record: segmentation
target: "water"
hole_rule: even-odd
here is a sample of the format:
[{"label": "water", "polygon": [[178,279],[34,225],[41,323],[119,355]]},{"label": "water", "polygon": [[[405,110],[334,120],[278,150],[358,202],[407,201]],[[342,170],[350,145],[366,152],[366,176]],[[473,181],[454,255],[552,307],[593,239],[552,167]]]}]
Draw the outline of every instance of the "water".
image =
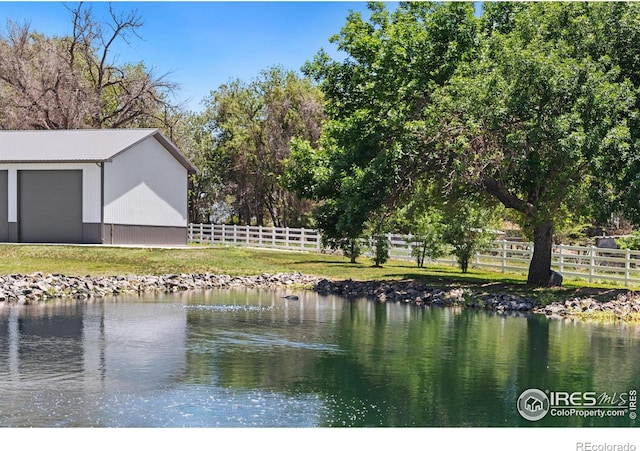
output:
[{"label": "water", "polygon": [[525,389],[535,388],[548,392],[593,392],[610,396],[610,406],[640,387],[640,327],[566,322],[533,316],[506,317],[471,311],[377,303],[302,292],[297,300],[282,299],[284,292],[237,290],[83,302],[58,302],[29,306],[0,303],[0,427],[315,427],[408,426],[413,427],[506,426],[638,426],[638,420],[631,419],[628,398],[623,417],[547,416],[533,423],[519,415],[515,401]]}]

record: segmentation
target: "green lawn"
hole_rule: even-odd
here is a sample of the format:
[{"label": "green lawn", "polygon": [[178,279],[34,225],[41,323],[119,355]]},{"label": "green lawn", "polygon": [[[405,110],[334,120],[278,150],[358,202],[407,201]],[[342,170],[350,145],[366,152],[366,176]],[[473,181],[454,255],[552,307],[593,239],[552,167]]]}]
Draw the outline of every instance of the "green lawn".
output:
[{"label": "green lawn", "polygon": [[462,274],[456,267],[436,265],[420,268],[411,262],[392,260],[380,268],[373,267],[370,258],[360,257],[358,263],[352,265],[344,257],[337,255],[284,251],[215,245],[171,249],[93,246],[19,245],[0,245],[0,274],[56,273],[71,276],[157,275],[175,273],[196,273],[205,272],[234,275],[251,275],[265,273],[296,272],[336,279],[371,280],[415,280],[440,288],[464,287],[478,293],[494,291],[503,291],[537,298],[545,302],[586,294],[608,297],[626,288],[620,286],[599,284],[595,285],[570,280],[561,288],[541,290],[533,290],[525,286],[525,274],[508,274],[472,269],[466,274]]}]

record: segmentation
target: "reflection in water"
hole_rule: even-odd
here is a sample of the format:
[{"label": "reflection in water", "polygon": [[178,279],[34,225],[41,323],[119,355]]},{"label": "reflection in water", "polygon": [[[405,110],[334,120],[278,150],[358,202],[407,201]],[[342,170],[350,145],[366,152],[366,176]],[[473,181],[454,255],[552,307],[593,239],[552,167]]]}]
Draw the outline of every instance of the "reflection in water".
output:
[{"label": "reflection in water", "polygon": [[171,375],[184,370],[185,312],[173,304],[158,304],[152,310],[143,304],[114,302],[93,303],[54,303],[29,306],[3,305],[0,315],[6,335],[0,338],[9,355],[0,350],[0,378],[11,380],[10,384],[0,383],[0,424],[25,426],[94,425],[83,423],[91,416],[84,409],[97,409],[105,393],[125,391],[143,386],[150,388],[162,386]]},{"label": "reflection in water", "polygon": [[628,426],[636,424],[628,418],[549,418],[532,424],[518,415],[515,399],[527,388],[557,391],[623,392],[640,387],[640,362],[634,357],[640,349],[640,327],[560,322],[532,316],[504,317],[457,309],[426,308],[300,293],[299,300],[283,299],[284,292],[236,290],[74,303],[64,302],[29,306],[0,303],[0,426],[196,427],[433,426]]}]

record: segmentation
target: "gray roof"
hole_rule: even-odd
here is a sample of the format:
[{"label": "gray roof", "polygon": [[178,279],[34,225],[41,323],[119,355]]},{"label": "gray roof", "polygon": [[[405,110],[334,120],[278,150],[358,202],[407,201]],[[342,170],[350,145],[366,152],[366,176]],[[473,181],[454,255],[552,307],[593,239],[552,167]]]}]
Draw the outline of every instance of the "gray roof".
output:
[{"label": "gray roof", "polygon": [[197,172],[195,166],[157,129],[80,129],[78,130],[24,130],[0,131],[0,163],[8,163],[87,162],[106,162],[140,142],[150,137],[154,138],[162,145],[191,173]]}]

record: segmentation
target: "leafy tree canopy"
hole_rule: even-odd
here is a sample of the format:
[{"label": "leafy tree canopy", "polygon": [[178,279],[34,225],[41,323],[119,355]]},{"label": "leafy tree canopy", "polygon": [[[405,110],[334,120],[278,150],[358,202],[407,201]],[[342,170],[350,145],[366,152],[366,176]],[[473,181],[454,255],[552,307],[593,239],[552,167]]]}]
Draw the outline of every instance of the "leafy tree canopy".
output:
[{"label": "leafy tree canopy", "polygon": [[344,62],[333,61],[322,51],[302,69],[317,81],[325,94],[327,119],[324,125],[319,149],[315,149],[301,141],[294,142],[287,178],[291,187],[300,194],[322,202],[315,214],[317,226],[332,239],[354,238],[360,235],[370,214],[383,205],[390,209],[402,196],[409,195],[416,181],[424,175],[414,163],[422,152],[421,136],[416,133],[424,107],[430,103],[434,90],[448,79],[459,62],[463,60],[475,41],[476,23],[473,6],[465,3],[448,3],[443,5],[419,2],[403,4],[391,15],[381,3],[370,3],[371,18],[367,21],[358,13],[350,14],[342,31],[330,40],[349,56]]},{"label": "leafy tree canopy", "polygon": [[278,67],[273,67],[262,72],[260,76],[250,81],[233,80],[213,91],[204,103],[203,124],[212,139],[209,160],[212,164],[211,168],[220,175],[221,193],[230,197],[236,220],[241,223],[263,225],[270,223],[276,226],[304,226],[309,224],[306,215],[310,209],[310,203],[295,196],[284,187],[281,180],[284,162],[289,156],[291,139],[306,140],[311,148],[317,145],[322,121],[324,117],[322,92],[307,78]]},{"label": "leafy tree canopy", "polygon": [[[637,154],[638,86],[637,63],[640,58],[640,40],[629,41],[640,33],[640,7],[633,3],[486,3],[481,17],[475,18],[473,3],[402,3],[392,14],[380,3],[371,4],[369,20],[352,13],[340,33],[331,39],[349,56],[343,61],[334,61],[321,51],[305,70],[318,81],[326,96],[329,119],[322,136],[320,149],[312,151],[299,144],[291,171],[305,175],[296,179],[299,190],[325,202],[318,212],[324,231],[341,236],[355,236],[371,212],[399,202],[412,192],[418,180],[435,179],[450,193],[461,187],[485,193],[519,214],[535,246],[529,273],[529,285],[546,285],[549,280],[554,226],[570,212],[604,216],[617,207],[640,219],[637,191],[640,186]],[[319,170],[304,167],[311,161],[323,165]]]}]

